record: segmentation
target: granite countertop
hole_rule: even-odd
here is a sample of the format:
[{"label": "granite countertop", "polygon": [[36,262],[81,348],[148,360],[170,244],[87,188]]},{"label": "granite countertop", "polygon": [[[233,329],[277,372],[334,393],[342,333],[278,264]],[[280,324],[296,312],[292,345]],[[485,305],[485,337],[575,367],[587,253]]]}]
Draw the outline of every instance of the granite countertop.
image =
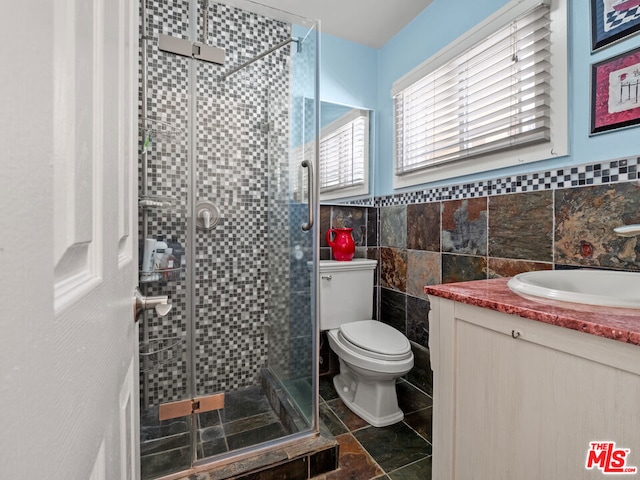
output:
[{"label": "granite countertop", "polygon": [[508,277],[497,279],[483,280],[428,286],[424,288],[425,292],[430,295],[485,308],[579,331],[631,344],[640,345],[640,310],[604,307],[567,303],[563,303],[566,307],[545,304],[542,299],[539,301],[529,300],[514,293],[507,287]]}]

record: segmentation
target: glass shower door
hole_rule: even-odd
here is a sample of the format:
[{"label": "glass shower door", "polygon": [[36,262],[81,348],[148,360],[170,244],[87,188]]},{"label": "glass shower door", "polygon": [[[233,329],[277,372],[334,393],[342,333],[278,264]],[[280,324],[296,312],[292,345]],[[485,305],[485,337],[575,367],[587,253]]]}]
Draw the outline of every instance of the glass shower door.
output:
[{"label": "glass shower door", "polygon": [[[309,216],[308,194],[302,161],[315,159],[307,144],[315,126],[315,107],[304,106],[317,94],[317,33],[314,22],[262,7],[257,14],[254,2],[173,1],[145,0],[142,7],[148,9],[147,62],[148,115],[176,126],[177,135],[169,141],[154,139],[147,154],[147,167],[141,177],[149,180],[148,194],[173,197],[173,206],[168,210],[148,210],[141,218],[141,240],[152,235],[180,245],[185,264],[174,278],[162,278],[144,288],[152,295],[168,295],[174,309],[165,317],[148,316],[142,324],[140,338],[168,358],[155,365],[146,351],[141,351],[141,376],[143,479],[152,479],[198,466],[312,433],[317,427],[316,343],[315,296],[312,284],[318,242],[315,229],[302,230]],[[225,66],[209,63],[160,50],[158,43],[160,35],[222,47],[226,52]],[[235,67],[270,50],[274,51],[231,75],[224,75]],[[167,351],[163,340],[176,338],[176,344]]]},{"label": "glass shower door", "polygon": [[288,399],[292,401],[296,411],[290,414],[292,423],[312,429],[315,416],[317,394],[316,355],[316,298],[314,277],[317,254],[317,228],[311,226],[310,221],[318,216],[317,205],[310,204],[309,179],[308,171],[315,166],[317,104],[314,79],[317,47],[317,32],[294,26],[293,36],[298,39],[292,59],[290,72],[284,72],[291,77],[289,98],[284,101],[277,84],[271,88],[269,106],[269,140],[270,178],[269,201],[271,205],[269,219],[271,290],[278,293],[270,297],[269,312],[269,371]]},{"label": "glass shower door", "polygon": [[[189,36],[189,5],[184,3],[147,0],[141,3],[141,81],[139,203],[139,233],[141,244],[141,259],[145,258],[144,252],[154,246],[153,267],[141,266],[140,289],[147,296],[167,296],[173,307],[168,315],[160,317],[152,311],[143,313],[139,321],[140,355],[140,424],[142,480],[147,480],[190,468],[192,461],[194,444],[188,416],[166,418],[160,411],[161,406],[192,398],[188,371],[190,343],[188,333],[190,323],[188,285],[193,271],[187,261],[188,254],[190,205],[189,200],[190,153],[188,135],[190,123],[189,102],[191,83],[188,75],[176,75],[175,72],[187,72],[191,61],[184,57],[163,53],[158,47],[158,38],[163,33],[183,38]],[[169,264],[169,247],[172,260]]]},{"label": "glass shower door", "polygon": [[[194,218],[198,218],[200,202],[212,202],[219,213],[217,224],[209,229],[196,228],[195,237],[193,357],[196,397],[224,394],[224,408],[197,415],[197,460],[205,462],[211,458],[227,457],[254,447],[274,444],[287,437],[312,431],[315,426],[314,352],[316,347],[315,320],[310,268],[316,255],[313,230],[302,231],[308,212],[308,204],[296,195],[294,182],[303,166],[291,163],[297,119],[295,108],[296,90],[309,80],[313,83],[304,90],[314,90],[316,65],[316,32],[305,27],[306,39],[288,42],[293,38],[293,20],[286,21],[221,3],[211,3],[209,22],[212,41],[226,49],[226,67],[202,63],[197,64],[196,131],[195,147],[197,154]],[[231,75],[224,75],[236,66],[256,57],[261,58]],[[303,66],[312,70],[305,79],[296,79]],[[227,32],[223,38],[215,38],[221,32]]]}]

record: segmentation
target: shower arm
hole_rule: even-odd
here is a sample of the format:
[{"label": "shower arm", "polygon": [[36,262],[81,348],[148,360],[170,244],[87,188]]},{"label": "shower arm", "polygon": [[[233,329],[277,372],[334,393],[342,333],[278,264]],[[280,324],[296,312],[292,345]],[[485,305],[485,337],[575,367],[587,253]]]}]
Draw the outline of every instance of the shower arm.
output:
[{"label": "shower arm", "polygon": [[296,42],[298,46],[298,53],[301,48],[301,44],[299,38],[289,38],[272,47],[268,50],[260,54],[223,74],[222,75],[223,80],[248,66],[253,63],[261,59],[279,49],[287,45],[292,42]]}]

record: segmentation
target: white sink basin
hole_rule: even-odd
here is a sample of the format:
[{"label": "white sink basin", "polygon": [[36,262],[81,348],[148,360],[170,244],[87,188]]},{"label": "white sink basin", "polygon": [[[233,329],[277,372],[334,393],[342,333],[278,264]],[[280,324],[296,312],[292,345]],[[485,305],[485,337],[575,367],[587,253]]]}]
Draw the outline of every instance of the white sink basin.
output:
[{"label": "white sink basin", "polygon": [[575,270],[553,270],[529,272],[519,274],[509,280],[508,285],[512,291],[526,298],[552,304],[556,302],[569,302],[581,304],[625,308],[640,309],[640,273],[577,269]]}]

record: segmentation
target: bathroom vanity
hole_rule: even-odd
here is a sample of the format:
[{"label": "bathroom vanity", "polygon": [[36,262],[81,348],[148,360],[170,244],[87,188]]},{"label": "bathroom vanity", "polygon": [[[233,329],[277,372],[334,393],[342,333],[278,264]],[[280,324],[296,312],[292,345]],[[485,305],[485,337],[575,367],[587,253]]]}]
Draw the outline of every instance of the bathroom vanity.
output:
[{"label": "bathroom vanity", "polygon": [[[433,478],[441,480],[494,479],[603,479],[603,469],[640,467],[640,311],[567,304],[580,309],[554,307],[520,297],[508,290],[506,278],[426,287],[431,302],[429,342],[434,379],[433,444]],[[592,469],[586,469],[592,442],[615,444],[610,450],[623,449],[613,456],[600,455],[605,445],[599,445],[592,455]]]}]

